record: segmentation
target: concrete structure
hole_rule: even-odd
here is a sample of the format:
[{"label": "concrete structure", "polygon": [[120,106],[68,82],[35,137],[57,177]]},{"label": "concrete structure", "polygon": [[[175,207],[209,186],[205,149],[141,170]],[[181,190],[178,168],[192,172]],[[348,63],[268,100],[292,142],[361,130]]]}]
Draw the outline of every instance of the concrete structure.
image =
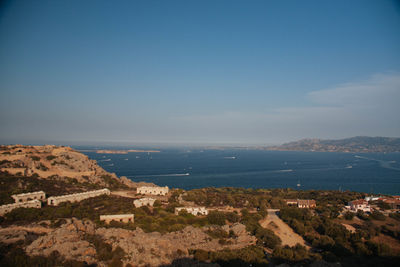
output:
[{"label": "concrete structure", "polygon": [[368,196],[364,198],[364,200],[369,201],[376,201],[381,197],[373,196]]},{"label": "concrete structure", "polygon": [[168,186],[162,187],[155,187],[143,186],[137,188],[137,194],[150,195],[162,195],[164,196],[168,194],[169,190]]},{"label": "concrete structure", "polygon": [[315,200],[301,199],[287,199],[286,202],[287,205],[290,206],[297,206],[299,208],[315,208],[316,206],[316,202]]},{"label": "concrete structure", "polygon": [[155,201],[155,199],[151,198],[140,198],[142,199],[137,199],[133,201],[134,206],[137,208],[141,207],[142,206],[153,206]]},{"label": "concrete structure", "polygon": [[12,211],[13,209],[20,208],[41,208],[41,201],[37,200],[32,200],[24,202],[11,204],[4,205],[0,206],[0,216],[2,216],[7,213]]},{"label": "concrete structure", "polygon": [[46,195],[45,192],[41,191],[36,192],[26,193],[25,193],[13,195],[11,196],[15,201],[15,203],[20,203],[29,201],[37,199],[42,201],[46,199]]},{"label": "concrete structure", "polygon": [[175,214],[178,215],[180,211],[185,210],[187,211],[185,212],[192,214],[196,216],[201,215],[208,215],[208,210],[204,207],[176,207],[175,210]]},{"label": "concrete structure", "polygon": [[61,203],[69,201],[70,202],[78,202],[88,198],[94,197],[102,195],[110,195],[110,190],[106,188],[104,189],[86,192],[60,196],[50,197],[47,200],[48,205],[51,205],[56,206]]},{"label": "concrete structure", "polygon": [[348,206],[344,207],[351,211],[356,212],[360,210],[364,212],[371,212],[371,208],[367,201],[364,199],[357,199],[359,200],[355,200],[348,203]]},{"label": "concrete structure", "polygon": [[117,215],[100,215],[100,221],[106,221],[104,222],[108,224],[112,221],[124,223],[133,223],[134,221],[134,214],[119,214]]}]

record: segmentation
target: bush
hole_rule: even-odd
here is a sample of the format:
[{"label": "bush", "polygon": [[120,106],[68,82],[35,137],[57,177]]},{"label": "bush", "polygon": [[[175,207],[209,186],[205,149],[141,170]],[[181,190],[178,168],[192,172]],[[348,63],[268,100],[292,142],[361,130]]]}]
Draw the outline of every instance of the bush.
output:
[{"label": "bush", "polygon": [[273,252],[272,256],[276,261],[280,262],[284,262],[293,263],[303,261],[307,259],[309,259],[310,255],[305,247],[298,244],[296,246],[291,248],[292,247],[287,246],[283,247],[277,247]]},{"label": "bush", "polygon": [[371,213],[370,217],[375,220],[384,221],[386,218],[384,214],[378,211],[375,211]]},{"label": "bush", "polygon": [[347,211],[344,215],[344,218],[347,220],[352,220],[354,217],[354,213],[348,211],[348,213]]},{"label": "bush", "polygon": [[225,223],[226,217],[224,213],[222,212],[216,211],[212,211],[207,215],[207,219],[210,224],[220,225],[224,225]]},{"label": "bush", "polygon": [[280,246],[282,241],[281,240],[277,235],[275,235],[273,231],[261,227],[257,228],[255,235],[257,237],[259,245],[260,243],[265,247],[267,247],[273,249],[278,246]]},{"label": "bush", "polygon": [[360,211],[357,211],[356,215],[359,219],[364,220],[369,220],[369,218],[363,211],[359,210]]},{"label": "bush", "polygon": [[[263,249],[255,246],[250,246],[242,249],[234,250],[225,250],[213,252],[209,252],[209,257],[212,262],[216,262],[223,266],[245,266],[249,266],[249,264],[257,266],[257,264],[261,265],[261,264],[265,265],[269,263],[268,262],[265,257]],[[238,264],[241,260],[241,264],[239,265]],[[243,265],[243,262],[248,263]]]},{"label": "bush", "polygon": [[228,238],[229,236],[229,234],[227,232],[220,228],[214,228],[216,229],[211,229],[206,231],[207,234],[213,238],[218,239]]},{"label": "bush", "polygon": [[394,219],[400,221],[400,214],[398,213],[391,213],[390,212],[389,217]]},{"label": "bush", "polygon": [[45,158],[50,161],[51,160],[55,159],[57,157],[53,155],[50,155]]},{"label": "bush", "polygon": [[237,214],[233,212],[229,212],[225,214],[227,220],[232,223],[235,223],[240,221],[240,216]]}]

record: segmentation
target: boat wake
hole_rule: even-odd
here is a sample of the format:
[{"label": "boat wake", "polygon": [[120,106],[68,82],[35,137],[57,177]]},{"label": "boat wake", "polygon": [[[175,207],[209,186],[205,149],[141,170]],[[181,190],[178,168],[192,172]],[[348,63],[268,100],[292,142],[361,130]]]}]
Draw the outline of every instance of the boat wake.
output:
[{"label": "boat wake", "polygon": [[400,171],[400,168],[394,167],[390,165],[396,163],[396,161],[388,161],[380,160],[372,158],[364,157],[363,156],[355,155],[356,158],[368,160],[373,161],[375,161],[379,163],[380,167],[393,170]]},{"label": "boat wake", "polygon": [[282,170],[278,170],[274,172],[282,173],[289,172],[293,172],[293,169],[286,169]]}]

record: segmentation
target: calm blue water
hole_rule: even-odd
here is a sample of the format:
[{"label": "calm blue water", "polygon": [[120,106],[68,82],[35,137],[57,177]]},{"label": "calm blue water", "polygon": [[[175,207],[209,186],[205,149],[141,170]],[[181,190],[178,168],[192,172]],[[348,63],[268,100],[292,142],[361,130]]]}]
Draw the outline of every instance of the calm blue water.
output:
[{"label": "calm blue water", "polygon": [[[90,157],[96,160],[103,168],[120,176],[126,176],[134,181],[140,181],[153,182],[159,185],[187,189],[209,187],[281,188],[319,189],[328,190],[350,190],[371,193],[400,194],[400,153],[376,153],[360,154],[338,153],[300,152],[234,150],[174,150],[170,149],[157,153],[131,153],[123,155],[114,154],[98,154],[94,152],[83,152]],[[298,182],[301,186],[297,187]]]}]

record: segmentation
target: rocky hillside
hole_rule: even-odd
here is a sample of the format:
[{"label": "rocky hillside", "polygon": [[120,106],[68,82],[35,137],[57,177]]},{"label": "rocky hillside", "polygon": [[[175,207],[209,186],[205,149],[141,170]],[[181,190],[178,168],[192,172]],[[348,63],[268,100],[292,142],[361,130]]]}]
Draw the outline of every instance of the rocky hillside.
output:
[{"label": "rocky hillside", "polygon": [[337,140],[306,139],[301,140],[287,143],[279,146],[275,146],[264,148],[267,150],[294,151],[308,151],[331,152],[349,152],[356,153],[387,152],[400,152],[400,138],[376,137],[371,137],[359,136],[355,137]]},{"label": "rocky hillside", "polygon": [[44,146],[33,146],[11,145],[9,146],[0,146],[0,171],[15,175],[30,176],[46,179],[65,179],[71,179],[79,183],[96,184],[96,185],[115,188],[116,187],[135,187],[138,185],[125,177],[118,178],[115,174],[110,174],[98,165],[96,161],[90,159],[85,155],[69,147],[48,145]]},{"label": "rocky hillside", "polygon": [[5,244],[12,244],[20,241],[27,243],[23,248],[26,254],[30,256],[43,256],[48,257],[55,253],[67,260],[74,260],[100,266],[108,266],[113,257],[123,261],[124,265],[139,266],[157,266],[171,264],[176,258],[190,258],[189,251],[193,249],[205,249],[211,251],[221,250],[225,248],[238,249],[255,244],[256,238],[247,232],[244,225],[238,223],[231,226],[226,225],[220,230],[232,233],[232,237],[223,245],[206,233],[213,227],[196,228],[189,226],[181,231],[168,233],[163,235],[157,232],[145,233],[139,227],[135,230],[129,230],[117,228],[97,228],[91,221],[72,218],[63,221],[59,227],[53,228],[45,221],[27,226],[11,226],[0,229],[0,241]]}]

